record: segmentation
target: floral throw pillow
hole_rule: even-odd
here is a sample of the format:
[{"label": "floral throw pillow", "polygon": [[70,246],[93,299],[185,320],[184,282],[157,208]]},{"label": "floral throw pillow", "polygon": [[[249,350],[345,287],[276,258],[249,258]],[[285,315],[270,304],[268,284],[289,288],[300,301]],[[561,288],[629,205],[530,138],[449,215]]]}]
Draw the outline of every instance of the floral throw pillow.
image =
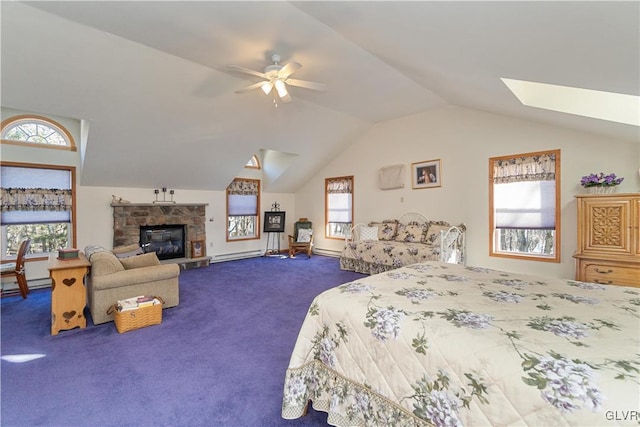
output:
[{"label": "floral throw pillow", "polygon": [[416,222],[411,222],[407,224],[398,224],[398,232],[394,240],[404,242],[423,242],[427,224],[419,224]]},{"label": "floral throw pillow", "polygon": [[312,229],[307,229],[301,228],[298,231],[297,243],[307,243],[311,241]]},{"label": "floral throw pillow", "polygon": [[393,240],[396,234],[398,225],[397,221],[393,220],[386,220],[382,222],[373,222],[369,224],[369,226],[378,228],[378,240],[383,241],[389,241]]},{"label": "floral throw pillow", "polygon": [[429,244],[436,246],[440,245],[440,239],[441,231],[447,231],[451,226],[450,224],[444,221],[432,221],[428,223],[428,229],[425,235],[423,242]]},{"label": "floral throw pillow", "polygon": [[360,230],[360,240],[363,241],[378,241],[378,227],[374,226],[371,226],[367,227],[361,227]]}]

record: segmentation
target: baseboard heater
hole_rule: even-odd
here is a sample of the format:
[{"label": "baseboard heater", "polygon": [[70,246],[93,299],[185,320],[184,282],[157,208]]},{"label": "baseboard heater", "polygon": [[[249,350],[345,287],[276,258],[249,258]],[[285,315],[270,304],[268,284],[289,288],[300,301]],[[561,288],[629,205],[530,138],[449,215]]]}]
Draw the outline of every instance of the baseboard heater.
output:
[{"label": "baseboard heater", "polygon": [[[44,278],[27,278],[28,285],[30,290],[38,289],[51,288],[51,279],[48,277]],[[3,292],[18,292],[19,288],[16,282],[8,282],[2,285],[3,289]]]},{"label": "baseboard heater", "polygon": [[214,255],[211,261],[212,263],[248,258],[262,256],[265,252],[261,250],[250,250],[252,251],[235,252],[231,253],[227,253]]},{"label": "baseboard heater", "polygon": [[341,251],[331,250],[332,249],[313,248],[313,253],[315,254],[339,258],[341,254]]}]

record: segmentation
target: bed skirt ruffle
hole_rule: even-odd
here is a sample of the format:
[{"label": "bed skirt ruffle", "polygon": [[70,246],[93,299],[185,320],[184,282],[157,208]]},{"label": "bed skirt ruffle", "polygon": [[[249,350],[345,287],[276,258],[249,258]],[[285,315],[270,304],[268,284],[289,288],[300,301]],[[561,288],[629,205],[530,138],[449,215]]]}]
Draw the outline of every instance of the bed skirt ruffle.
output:
[{"label": "bed skirt ruffle", "polygon": [[306,415],[309,401],[315,410],[326,412],[328,416],[327,420],[328,424],[341,427],[351,426],[380,425],[391,425],[399,427],[428,427],[429,423],[404,409],[367,387],[348,380],[316,359],[298,368],[291,368],[287,370],[285,380],[282,410],[282,419],[296,419]]},{"label": "bed skirt ruffle", "polygon": [[371,263],[366,261],[355,259],[340,257],[340,267],[342,270],[351,271],[371,275],[376,274],[395,269],[401,266],[394,266],[375,263]]}]

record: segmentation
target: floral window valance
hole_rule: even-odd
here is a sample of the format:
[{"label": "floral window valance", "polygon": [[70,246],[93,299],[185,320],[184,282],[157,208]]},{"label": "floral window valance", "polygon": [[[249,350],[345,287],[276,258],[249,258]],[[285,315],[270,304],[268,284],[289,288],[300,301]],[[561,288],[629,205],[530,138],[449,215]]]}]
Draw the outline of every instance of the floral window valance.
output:
[{"label": "floral window valance", "polygon": [[335,178],[327,179],[327,194],[344,194],[353,192],[353,179],[350,177],[346,177],[344,178]]},{"label": "floral window valance", "polygon": [[66,211],[71,210],[72,204],[72,189],[24,188],[1,188],[1,208],[2,212],[17,211]]},{"label": "floral window valance", "polygon": [[236,178],[231,182],[227,188],[228,194],[235,195],[259,195],[259,185],[260,181],[256,180],[244,179]]},{"label": "floral window valance", "polygon": [[555,154],[543,154],[527,157],[520,157],[493,161],[493,170],[494,183],[506,183],[526,181],[551,181],[555,180],[555,174],[556,158]]}]

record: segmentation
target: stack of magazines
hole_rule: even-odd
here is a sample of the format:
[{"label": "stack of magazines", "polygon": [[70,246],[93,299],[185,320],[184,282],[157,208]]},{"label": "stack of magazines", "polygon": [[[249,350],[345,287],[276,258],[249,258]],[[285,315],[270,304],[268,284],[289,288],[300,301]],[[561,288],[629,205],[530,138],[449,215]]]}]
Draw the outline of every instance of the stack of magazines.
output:
[{"label": "stack of magazines", "polygon": [[117,301],[116,308],[118,312],[133,310],[143,307],[161,304],[161,301],[157,298],[150,296],[139,296],[135,297]]}]

